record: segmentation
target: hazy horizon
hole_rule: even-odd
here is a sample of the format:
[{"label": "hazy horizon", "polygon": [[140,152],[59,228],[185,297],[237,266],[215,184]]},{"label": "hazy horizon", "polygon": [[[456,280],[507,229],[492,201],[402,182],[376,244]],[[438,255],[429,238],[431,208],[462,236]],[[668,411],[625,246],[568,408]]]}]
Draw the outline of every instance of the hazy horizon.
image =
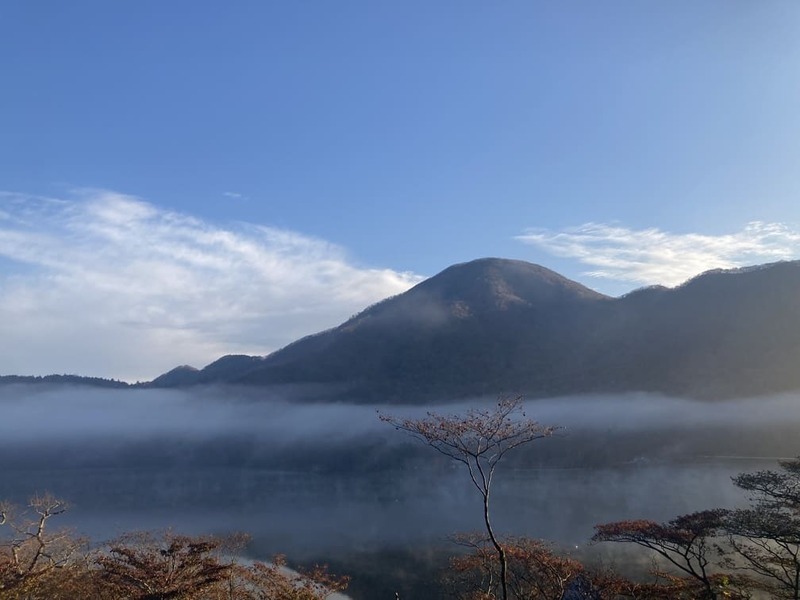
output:
[{"label": "hazy horizon", "polygon": [[[112,530],[175,526],[206,532],[248,527],[265,544],[289,543],[296,552],[316,534],[315,549],[323,550],[329,543],[363,545],[425,538],[428,542],[479,524],[478,499],[461,469],[378,420],[378,413],[421,418],[429,409],[442,414],[462,413],[467,407],[492,403],[490,398],[440,406],[378,406],[292,403],[291,399],[264,391],[261,397],[221,386],[181,390],[99,390],[95,388],[4,386],[0,388],[0,464],[5,474],[0,484],[0,497],[19,501],[36,492],[48,491],[65,496],[76,505],[70,520],[95,535],[105,527]],[[702,402],[643,394],[533,400],[525,403],[526,414],[546,425],[563,426],[554,438],[539,441],[504,464],[498,473],[496,519],[501,530],[550,538],[560,543],[583,544],[595,523],[626,518],[666,519],[693,510],[744,503],[744,497],[730,483],[729,477],[741,471],[776,467],[777,460],[798,454],[794,433],[800,425],[800,408],[792,395],[720,402]]]}]

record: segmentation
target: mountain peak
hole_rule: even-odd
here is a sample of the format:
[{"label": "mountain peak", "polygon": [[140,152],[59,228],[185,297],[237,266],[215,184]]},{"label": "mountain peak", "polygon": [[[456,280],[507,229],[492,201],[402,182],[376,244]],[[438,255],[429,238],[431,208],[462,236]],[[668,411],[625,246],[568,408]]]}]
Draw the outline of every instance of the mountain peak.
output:
[{"label": "mountain peak", "polygon": [[542,266],[519,260],[495,258],[483,258],[453,265],[436,275],[422,282],[407,292],[371,307],[356,317],[356,321],[366,317],[385,317],[391,314],[412,312],[419,314],[421,310],[462,318],[487,312],[504,311],[516,308],[563,304],[607,299],[609,298]]},{"label": "mountain peak", "polygon": [[546,301],[564,301],[570,299],[601,299],[605,296],[540,265],[518,260],[495,258],[483,258],[454,265],[422,283],[418,287],[424,289],[438,289],[445,294],[456,294],[484,296],[488,294],[499,307],[519,303],[528,304]]}]

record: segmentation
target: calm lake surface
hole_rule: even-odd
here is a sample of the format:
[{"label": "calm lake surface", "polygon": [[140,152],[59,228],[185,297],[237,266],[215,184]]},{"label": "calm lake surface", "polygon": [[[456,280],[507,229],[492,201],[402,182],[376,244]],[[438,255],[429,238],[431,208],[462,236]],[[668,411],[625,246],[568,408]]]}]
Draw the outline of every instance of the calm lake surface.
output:
[{"label": "calm lake surface", "polygon": [[[110,390],[8,386],[0,390],[0,498],[22,502],[34,492],[50,491],[73,505],[62,521],[96,540],[109,539],[125,531],[171,527],[186,533],[243,531],[253,535],[253,552],[264,558],[275,552],[318,555],[386,546],[442,543],[450,534],[481,528],[480,499],[460,466],[378,421],[375,406],[293,403],[283,397],[220,389],[186,391]],[[497,474],[493,500],[494,524],[499,531],[548,539],[570,546],[586,544],[598,523],[631,518],[664,520],[695,510],[744,504],[745,499],[729,480],[736,473],[777,467],[776,458],[799,455],[800,404],[793,396],[718,403],[635,395],[624,397],[565,398],[527,403],[526,411],[544,423],[566,426],[556,438],[537,441],[527,453],[502,465]],[[426,406],[390,407],[395,415],[425,416]],[[467,404],[436,406],[438,412],[459,413]]]},{"label": "calm lake surface", "polygon": [[[282,552],[297,555],[390,545],[427,544],[441,542],[454,532],[475,530],[481,527],[481,507],[478,495],[459,469],[445,474],[421,470],[349,475],[220,467],[184,466],[177,468],[148,467],[5,470],[0,485],[0,497],[21,501],[33,492],[46,490],[69,500],[73,506],[61,521],[96,540],[107,539],[125,531],[171,527],[188,533],[246,531],[253,536],[255,545],[264,553]],[[565,545],[585,545],[596,523],[629,518],[669,519],[676,515],[704,508],[733,506],[744,500],[730,483],[731,476],[744,470],[773,467],[773,461],[720,459],[688,464],[666,464],[609,468],[592,468],[509,470],[498,473],[493,501],[494,521],[499,530],[552,540]]]}]

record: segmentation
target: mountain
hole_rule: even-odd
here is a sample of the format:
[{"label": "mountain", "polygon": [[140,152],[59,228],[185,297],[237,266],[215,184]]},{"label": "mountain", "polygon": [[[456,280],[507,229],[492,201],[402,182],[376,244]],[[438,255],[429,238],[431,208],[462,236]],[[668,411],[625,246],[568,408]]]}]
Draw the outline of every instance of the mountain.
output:
[{"label": "mountain", "polygon": [[713,398],[744,396],[800,389],[800,301],[800,262],[775,263],[758,268],[707,272],[676,288],[649,287],[618,298],[604,296],[543,267],[520,261],[489,258],[455,265],[398,296],[374,305],[337,327],[302,339],[266,357],[228,356],[198,371],[179,368],[154,380],[150,385],[165,386],[219,382],[254,385],[277,384],[332,385],[344,398],[377,401],[420,401],[441,397],[518,392],[536,396],[597,392],[649,391]]},{"label": "mountain", "polygon": [[[602,340],[591,357],[598,369],[614,370],[625,387],[701,397],[742,397],[800,389],[800,261],[773,263],[755,268],[709,271],[674,289],[647,289],[627,295],[616,302],[613,319],[597,332]],[[617,356],[603,360],[599,353],[613,349]]]},{"label": "mountain", "polygon": [[149,383],[147,387],[176,387],[232,380],[247,373],[263,362],[264,358],[242,355],[227,355],[199,370],[193,367],[186,365],[179,366],[159,376]]}]

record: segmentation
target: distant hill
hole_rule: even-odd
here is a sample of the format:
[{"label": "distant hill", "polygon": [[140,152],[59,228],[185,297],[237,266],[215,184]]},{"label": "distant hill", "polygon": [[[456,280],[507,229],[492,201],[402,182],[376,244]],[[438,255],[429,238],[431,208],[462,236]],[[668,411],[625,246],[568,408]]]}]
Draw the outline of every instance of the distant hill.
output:
[{"label": "distant hill", "polygon": [[10,375],[0,376],[0,385],[19,384],[47,384],[70,385],[77,385],[108,388],[122,388],[131,387],[128,383],[112,379],[61,374],[52,374],[54,375],[38,376]]},{"label": "distant hill", "polygon": [[264,358],[241,355],[227,355],[206,366],[202,370],[186,365],[177,367],[158,377],[146,385],[150,387],[176,387],[233,380],[248,373],[263,362]]},{"label": "distant hill", "polygon": [[165,387],[217,382],[253,385],[278,384],[331,384],[346,398],[375,401],[417,401],[486,393],[519,392],[533,397],[596,392],[650,391],[709,398],[748,396],[800,389],[800,262],[785,262],[738,270],[707,272],[676,288],[649,287],[618,298],[604,296],[543,267],[520,261],[488,258],[452,266],[405,293],[376,304],[337,327],[300,340],[266,357],[227,356],[198,371],[182,366],[152,381],[150,386]]}]

